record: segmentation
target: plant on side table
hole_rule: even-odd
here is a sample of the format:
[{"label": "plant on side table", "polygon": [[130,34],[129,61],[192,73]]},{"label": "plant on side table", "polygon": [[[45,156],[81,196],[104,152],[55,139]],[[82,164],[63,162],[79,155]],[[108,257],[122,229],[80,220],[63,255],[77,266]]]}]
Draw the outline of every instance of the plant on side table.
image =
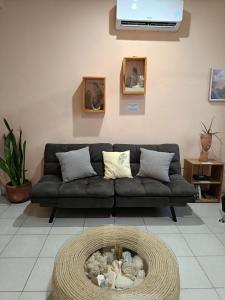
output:
[{"label": "plant on side table", "polygon": [[17,141],[12,129],[8,123],[6,119],[4,119],[4,123],[9,133],[4,134],[4,159],[0,157],[0,169],[2,169],[5,174],[9,177],[10,181],[6,185],[6,193],[7,199],[11,202],[17,203],[27,201],[29,197],[31,189],[31,183],[27,180],[25,175],[26,171],[25,166],[26,141],[22,141],[22,131],[20,128],[18,141]]},{"label": "plant on side table", "polygon": [[212,137],[214,136],[220,141],[221,141],[217,134],[220,132],[215,132],[212,130],[213,118],[208,128],[203,122],[201,122],[202,126],[202,132],[200,136],[201,143],[202,149],[200,154],[199,161],[203,162],[207,162],[208,160],[208,152],[211,146],[212,142]]}]

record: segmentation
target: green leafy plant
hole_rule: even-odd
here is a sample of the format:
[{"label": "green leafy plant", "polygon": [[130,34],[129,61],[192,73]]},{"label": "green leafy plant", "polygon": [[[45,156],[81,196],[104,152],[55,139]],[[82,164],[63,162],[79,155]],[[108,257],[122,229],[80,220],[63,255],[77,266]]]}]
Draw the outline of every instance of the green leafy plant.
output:
[{"label": "green leafy plant", "polygon": [[25,174],[26,173],[25,166],[26,141],[22,141],[22,131],[20,128],[18,141],[16,141],[16,138],[13,132],[13,130],[8,123],[6,119],[4,119],[4,123],[8,131],[8,133],[4,135],[4,159],[0,157],[0,169],[1,169],[6,173],[10,180],[9,184],[13,186],[20,186],[26,183],[27,181]]},{"label": "green leafy plant", "polygon": [[213,117],[210,123],[209,127],[208,127],[202,122],[201,121],[202,126],[202,130],[203,134],[207,134],[213,136],[215,136],[221,143],[221,140],[218,136],[218,134],[221,132],[214,132],[212,129],[213,122],[214,118]]}]

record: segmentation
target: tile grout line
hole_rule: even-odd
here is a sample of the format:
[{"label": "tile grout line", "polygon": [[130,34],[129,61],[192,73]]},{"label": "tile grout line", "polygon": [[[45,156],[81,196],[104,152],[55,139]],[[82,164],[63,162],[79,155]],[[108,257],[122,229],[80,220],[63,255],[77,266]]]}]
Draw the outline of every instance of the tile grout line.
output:
[{"label": "tile grout line", "polygon": [[[202,270],[206,277],[209,281],[213,288],[215,289],[215,286],[213,284],[213,282],[212,282],[203,268],[199,260],[198,259],[198,255],[197,257],[194,253],[194,257],[198,264],[201,270]],[[185,238],[184,236],[185,241],[186,241],[188,245],[189,247],[189,245],[186,239]],[[204,257],[209,257],[207,256],[206,256]]]},{"label": "tile grout line", "polygon": [[[24,291],[25,288],[29,279],[30,279],[30,277],[37,263],[38,259],[41,259],[42,257],[40,257],[41,252],[43,249],[49,236],[54,236],[54,234],[51,234],[51,231],[54,225],[57,218],[56,216],[53,221],[52,225],[49,231],[48,230],[48,234],[46,234],[46,238],[44,242],[42,247],[41,248],[37,257],[32,268],[28,277],[24,285],[23,289],[20,294],[18,300],[20,299],[23,293],[26,293],[26,291]],[[83,225],[83,231],[84,229],[85,217],[84,216]],[[73,236],[76,234],[66,234],[69,236]],[[50,293],[51,293],[51,289],[50,291],[45,291],[43,292]],[[49,258],[47,257],[43,257],[44,259]],[[36,292],[34,291],[28,291],[31,292]],[[50,258],[54,259],[53,258],[53,257],[49,257]],[[63,235],[65,235],[64,233]],[[39,290],[38,292],[40,292]]]},{"label": "tile grout line", "polygon": [[[0,258],[4,258],[1,256],[4,251],[12,240],[15,236],[15,235],[16,234],[12,235],[8,242],[6,244],[0,252]],[[4,236],[8,236],[8,234],[6,235],[1,235]]]},{"label": "tile grout line", "polygon": [[[16,235],[21,226],[22,226],[28,217],[29,216],[25,217],[23,221],[21,222],[20,227],[19,225],[17,229],[14,233],[13,235],[12,233],[12,237],[5,246],[0,253],[0,258],[4,258],[2,257],[1,256],[3,252],[7,247],[9,244],[13,239]],[[3,212],[6,212],[11,206],[12,208],[12,204],[10,204],[8,208]],[[19,291],[17,292],[20,293],[20,294],[18,298],[18,300],[19,300],[20,297],[22,293],[23,292]],[[13,219],[15,218],[0,218],[3,219],[12,219],[16,220],[18,218]]]},{"label": "tile grout line", "polygon": [[[26,219],[26,216],[23,221],[22,221],[20,225],[14,233],[11,238],[5,246],[0,252],[0,258],[3,252],[12,240],[16,235],[20,227],[22,226]],[[12,208],[12,204],[10,203],[8,207],[4,212],[10,208],[11,206]],[[1,219],[12,219],[16,220],[18,218],[13,219],[15,218],[0,218]],[[1,236],[12,235],[10,234],[4,234]]]},{"label": "tile grout line", "polygon": [[[208,224],[205,223],[205,222],[204,223],[209,230],[212,234],[217,234],[215,232],[213,232],[213,230],[208,226]],[[210,218],[210,217],[202,217],[202,218]],[[218,220],[219,223],[219,220]],[[212,217],[211,218],[212,218]]]},{"label": "tile grout line", "polygon": [[[214,289],[219,288],[215,286],[214,285],[209,278],[207,274],[204,270],[199,260],[198,261],[198,256],[195,256],[195,258],[199,265],[202,270],[211,284],[212,284],[212,286]],[[225,257],[225,255],[221,256],[219,257]],[[225,288],[225,287],[219,287],[220,288]],[[214,257],[217,257],[215,254]],[[204,257],[209,257],[207,256],[206,256]]]},{"label": "tile grout line", "polygon": [[[188,246],[189,250],[190,249],[193,254],[193,256],[197,262],[200,268],[203,272],[204,275],[205,273],[206,278],[207,278],[214,289],[216,289],[216,287],[215,287],[205,271],[201,265],[199,260],[198,259],[198,258],[194,253],[190,247],[187,240],[186,239],[184,235],[185,234],[181,232],[181,234],[186,242]],[[210,233],[210,234],[215,235],[214,233]],[[209,227],[208,229],[211,231]],[[208,227],[205,223],[204,224]],[[220,255],[223,256],[225,255]],[[206,255],[205,257],[207,257]],[[179,231],[179,228],[178,229]]]},{"label": "tile grout line", "polygon": [[196,233],[197,234],[186,233],[181,233],[181,234],[183,237],[189,248],[193,253],[195,257],[204,257],[217,256],[222,257],[220,256],[225,256],[225,252],[222,254],[217,254],[201,255],[195,255],[190,246],[189,247],[189,243],[186,237],[184,236],[187,235],[205,235],[205,236],[209,235],[216,238],[216,239],[219,243],[219,245],[220,243],[223,249],[224,247],[224,251],[225,250],[225,246],[224,245],[216,236],[216,234],[208,233],[209,234],[205,233],[204,234],[200,233],[198,234]]},{"label": "tile grout line", "polygon": [[223,245],[225,248],[225,239],[224,241],[219,238],[218,235],[220,234],[223,235],[225,236],[225,232],[224,234],[219,233],[219,234],[217,232],[216,234],[215,234],[217,238]]},{"label": "tile grout line", "polygon": [[[29,280],[32,273],[36,265],[39,258],[40,258],[40,254],[43,248],[46,243],[48,236],[49,238],[50,232],[55,222],[55,218],[52,223],[52,225],[47,235],[46,234],[46,238],[40,250],[36,259],[32,268],[26,281],[20,295],[19,296],[18,300],[20,299],[23,293],[28,281]],[[48,292],[47,290],[46,292]]]},{"label": "tile grout line", "polygon": [[[193,255],[194,256],[181,256],[184,257],[191,257],[195,258],[196,261],[200,268],[203,272],[203,273],[209,281],[209,282],[214,290],[216,290],[216,288],[211,281],[201,265],[199,261],[197,256],[194,253],[190,247],[184,235],[184,234],[179,228],[177,224],[174,225],[177,227],[178,231],[184,239],[190,251]],[[207,233],[212,235],[215,236],[215,233],[210,230],[207,225],[207,224],[203,223],[206,225],[210,232],[211,233]],[[225,255],[220,255],[220,257],[223,256]],[[206,255],[208,256],[204,256],[207,257],[210,255]],[[211,255],[211,256],[215,256],[216,255]],[[145,221],[144,222],[146,225]],[[149,226],[151,226],[150,224]],[[176,257],[178,257],[177,255]],[[179,257],[181,257],[180,255]]]},{"label": "tile grout line", "polygon": [[[178,256],[173,252],[176,257],[191,257],[195,258],[196,261],[200,268],[203,272],[203,273],[206,277],[211,285],[211,287],[210,288],[206,288],[211,290],[213,289],[215,292],[217,296],[218,294],[219,299],[221,299],[218,293],[217,292],[216,288],[211,281],[202,267],[197,257],[194,253],[190,247],[188,242],[184,235],[185,233],[182,232],[179,228],[177,224],[174,225],[177,227],[179,234],[181,234],[182,237],[186,243],[188,248],[193,255],[194,256]],[[211,231],[209,227],[210,233],[207,233],[213,236],[216,236],[216,234]],[[207,289],[205,288],[196,288],[199,289]],[[151,224],[147,226],[151,227]],[[208,255],[204,257],[208,257],[210,255]],[[144,219],[144,222],[146,225],[145,221]],[[225,255],[221,255],[219,256],[223,256]],[[205,223],[204,224],[208,227]],[[172,250],[170,247],[169,248]],[[201,234],[200,232],[199,234]],[[212,254],[211,256],[213,256]],[[193,289],[192,287],[191,289]]]},{"label": "tile grout line", "polygon": [[1,215],[2,215],[6,212],[6,209],[7,211],[10,206],[9,204],[9,206],[5,208],[5,210],[4,210],[0,213],[0,217],[1,219]]},{"label": "tile grout line", "polygon": [[[182,237],[186,243],[188,248],[193,255],[194,258],[195,256],[195,255],[191,248],[190,247],[186,239],[185,238],[183,233],[181,231],[180,233]],[[178,229],[179,231],[179,228]]]},{"label": "tile grout line", "polygon": [[142,221],[144,225],[145,229],[145,232],[148,233],[147,227],[144,220],[144,217],[142,215]]},{"label": "tile grout line", "polygon": [[197,287],[194,287],[190,288],[181,288],[181,290],[215,290],[215,288],[211,287],[207,288]]},{"label": "tile grout line", "polygon": [[[19,299],[24,291],[25,293],[24,289],[31,274],[36,264],[38,259],[40,258],[40,254],[42,250],[46,243],[47,239],[51,234],[50,233],[53,226],[57,218],[55,218],[55,219],[48,233],[47,235],[46,233],[46,238],[41,249],[40,250],[37,259],[34,264],[34,265],[26,282],[22,292],[20,290],[21,293],[19,297]],[[184,233],[183,233],[177,228],[178,229],[178,233],[182,236],[187,244],[187,245],[190,250],[192,254],[193,252],[190,248],[188,243],[185,237],[184,238]],[[218,294],[216,290],[212,283],[212,287],[210,288],[189,288],[192,289],[212,289],[216,291],[216,294]],[[21,223],[21,225],[20,226],[12,236],[12,238],[16,235],[19,229],[24,223],[26,219]],[[209,227],[209,230],[210,232],[206,234],[211,234],[217,238],[216,233],[212,232]],[[143,216],[142,215],[142,220],[146,229],[147,229],[147,227]],[[200,267],[202,270],[201,265],[197,259],[198,257],[194,255],[192,257],[196,258],[197,261],[200,266]],[[84,232],[84,228],[86,217],[85,215],[83,222],[83,230]],[[206,275],[203,269],[203,272],[206,276],[209,279],[207,275],[207,273]],[[115,218],[112,220],[114,220],[113,224],[115,224]],[[158,234],[153,232],[154,235],[158,235]],[[182,256],[185,257],[191,257],[189,256]],[[34,291],[27,291],[30,292],[36,292]],[[69,235],[71,236],[71,234],[67,234],[69,237]],[[72,234],[73,237],[75,235],[73,234]],[[4,251],[3,249],[1,252]],[[210,279],[209,282],[211,283]],[[152,225],[148,226],[151,227],[151,226]],[[149,232],[148,229],[147,232]],[[9,243],[11,241],[10,239]],[[220,296],[218,295],[219,297],[220,299]],[[134,226],[136,225],[131,225]],[[176,227],[178,226],[177,224]],[[167,234],[169,233],[164,233]],[[39,292],[41,291],[36,291]],[[161,234],[163,234],[162,232]],[[201,234],[200,232],[199,234]],[[64,233],[63,235],[65,235]],[[223,254],[222,256],[224,256]],[[47,290],[46,292],[48,292]]]},{"label": "tile grout line", "polygon": [[84,230],[85,227],[86,215],[87,214],[85,214],[83,222],[83,228],[82,232],[84,232],[85,228]]},{"label": "tile grout line", "polygon": [[215,288],[215,291],[218,296],[220,300],[223,300],[220,296],[217,290],[217,288]]},{"label": "tile grout line", "polygon": [[212,287],[214,288],[181,288],[180,291],[185,290],[211,290],[215,291],[216,295],[217,295],[219,300],[223,300],[218,293],[216,289],[217,288]]}]

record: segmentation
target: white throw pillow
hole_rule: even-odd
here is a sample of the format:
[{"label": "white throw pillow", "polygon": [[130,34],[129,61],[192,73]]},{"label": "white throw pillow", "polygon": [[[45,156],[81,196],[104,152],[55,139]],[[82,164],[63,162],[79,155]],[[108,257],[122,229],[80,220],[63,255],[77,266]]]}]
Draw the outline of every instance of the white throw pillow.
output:
[{"label": "white throw pillow", "polygon": [[105,169],[105,174],[104,178],[108,179],[125,178],[132,178],[132,176],[130,166],[130,150],[122,152],[109,152],[103,151],[103,157]]}]

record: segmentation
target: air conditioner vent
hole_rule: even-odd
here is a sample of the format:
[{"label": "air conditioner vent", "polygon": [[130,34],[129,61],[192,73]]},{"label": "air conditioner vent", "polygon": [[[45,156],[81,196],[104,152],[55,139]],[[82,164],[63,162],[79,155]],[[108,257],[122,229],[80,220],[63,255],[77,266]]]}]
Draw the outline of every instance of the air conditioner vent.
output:
[{"label": "air conditioner vent", "polygon": [[141,21],[121,21],[121,25],[130,26],[143,26],[160,27],[174,27],[178,24],[175,22],[157,22]]}]

